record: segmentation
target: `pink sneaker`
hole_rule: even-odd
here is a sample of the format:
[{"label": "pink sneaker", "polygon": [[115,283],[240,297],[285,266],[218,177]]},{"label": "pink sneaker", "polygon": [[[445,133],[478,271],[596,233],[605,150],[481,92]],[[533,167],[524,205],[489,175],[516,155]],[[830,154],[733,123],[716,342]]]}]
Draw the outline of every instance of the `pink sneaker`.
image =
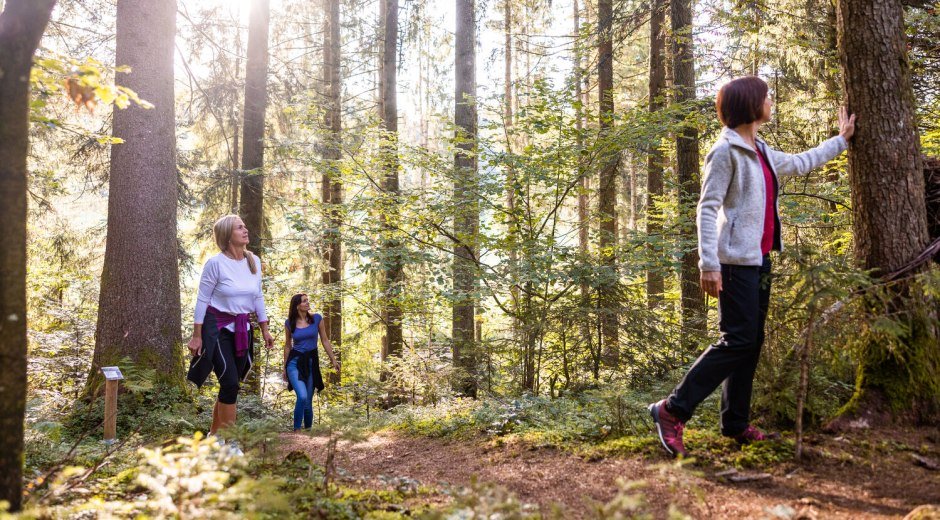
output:
[{"label": "pink sneaker", "polygon": [[748,444],[752,442],[770,440],[779,438],[779,434],[774,433],[768,434],[749,424],[746,429],[741,433],[732,437],[740,444]]},{"label": "pink sneaker", "polygon": [[669,454],[674,457],[681,456],[687,456],[682,437],[684,428],[684,423],[668,412],[665,405],[665,399],[656,403],[650,404],[648,408],[656,426],[658,436],[664,449]]}]

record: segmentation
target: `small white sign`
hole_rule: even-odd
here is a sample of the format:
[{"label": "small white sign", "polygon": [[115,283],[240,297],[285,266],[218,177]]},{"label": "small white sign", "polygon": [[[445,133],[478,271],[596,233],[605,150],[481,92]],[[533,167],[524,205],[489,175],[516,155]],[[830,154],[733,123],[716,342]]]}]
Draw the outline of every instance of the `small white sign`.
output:
[{"label": "small white sign", "polygon": [[102,367],[102,372],[106,380],[120,380],[124,379],[119,367],[113,366],[111,367]]}]

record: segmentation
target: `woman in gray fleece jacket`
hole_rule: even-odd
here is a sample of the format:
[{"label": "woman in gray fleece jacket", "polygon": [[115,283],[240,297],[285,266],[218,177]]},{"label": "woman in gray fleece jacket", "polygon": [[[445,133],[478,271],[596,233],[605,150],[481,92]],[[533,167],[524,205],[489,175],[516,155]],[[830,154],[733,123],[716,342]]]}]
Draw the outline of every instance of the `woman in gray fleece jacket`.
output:
[{"label": "woman in gray fleece jacket", "polygon": [[844,108],[839,111],[840,135],[827,140],[815,148],[799,154],[789,154],[770,148],[757,134],[760,126],[770,120],[772,104],[766,83],[755,75],[732,80],[721,88],[716,101],[718,116],[724,126],[716,142],[706,157],[702,188],[697,214],[701,283],[705,292],[719,300],[719,340],[704,351],[669,397],[649,406],[663,448],[673,456],[686,454],[682,438],[684,425],[699,404],[722,384],[721,415],[721,432],[741,443],[767,439],[766,435],[748,422],[753,379],[764,337],[764,327],[770,296],[770,250],[782,250],[778,204],[778,176],[804,175],[842,153],[854,131],[855,115],[849,116]]}]

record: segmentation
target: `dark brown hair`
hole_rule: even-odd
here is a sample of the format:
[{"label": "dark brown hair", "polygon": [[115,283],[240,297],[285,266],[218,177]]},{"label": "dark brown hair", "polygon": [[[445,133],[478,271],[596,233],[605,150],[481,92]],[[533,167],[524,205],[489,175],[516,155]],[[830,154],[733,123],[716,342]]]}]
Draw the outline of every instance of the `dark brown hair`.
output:
[{"label": "dark brown hair", "polygon": [[764,103],[768,93],[768,84],[757,76],[747,76],[730,81],[722,86],[716,98],[716,108],[719,119],[725,126],[732,128],[759,120],[762,116]]},{"label": "dark brown hair", "polygon": [[[307,295],[304,293],[298,293],[293,296],[290,301],[288,318],[289,328],[292,334],[296,329],[296,325],[297,319],[301,316],[298,307],[302,302],[302,298]],[[312,317],[308,310],[306,318],[309,324],[313,322]]]}]

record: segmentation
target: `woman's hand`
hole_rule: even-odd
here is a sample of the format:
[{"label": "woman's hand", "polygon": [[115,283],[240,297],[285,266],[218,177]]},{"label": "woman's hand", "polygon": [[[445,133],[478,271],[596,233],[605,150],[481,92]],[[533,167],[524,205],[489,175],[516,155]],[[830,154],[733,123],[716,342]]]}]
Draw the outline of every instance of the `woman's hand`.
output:
[{"label": "woman's hand", "polygon": [[271,349],[274,345],[274,339],[270,333],[266,330],[263,330],[263,337],[266,349]]},{"label": "woman's hand", "polygon": [[201,337],[194,335],[188,343],[188,347],[190,351],[192,356],[200,356],[202,353],[202,341]]},{"label": "woman's hand", "polygon": [[700,282],[703,289],[710,296],[717,298],[722,288],[722,280],[720,271],[706,271],[700,273]]},{"label": "woman's hand", "polygon": [[333,362],[333,366],[334,370],[338,373],[340,373],[341,366],[341,362],[337,360],[334,360]]},{"label": "woman's hand", "polygon": [[839,134],[841,136],[847,141],[854,135],[856,115],[849,115],[846,107],[840,107],[838,114]]}]

